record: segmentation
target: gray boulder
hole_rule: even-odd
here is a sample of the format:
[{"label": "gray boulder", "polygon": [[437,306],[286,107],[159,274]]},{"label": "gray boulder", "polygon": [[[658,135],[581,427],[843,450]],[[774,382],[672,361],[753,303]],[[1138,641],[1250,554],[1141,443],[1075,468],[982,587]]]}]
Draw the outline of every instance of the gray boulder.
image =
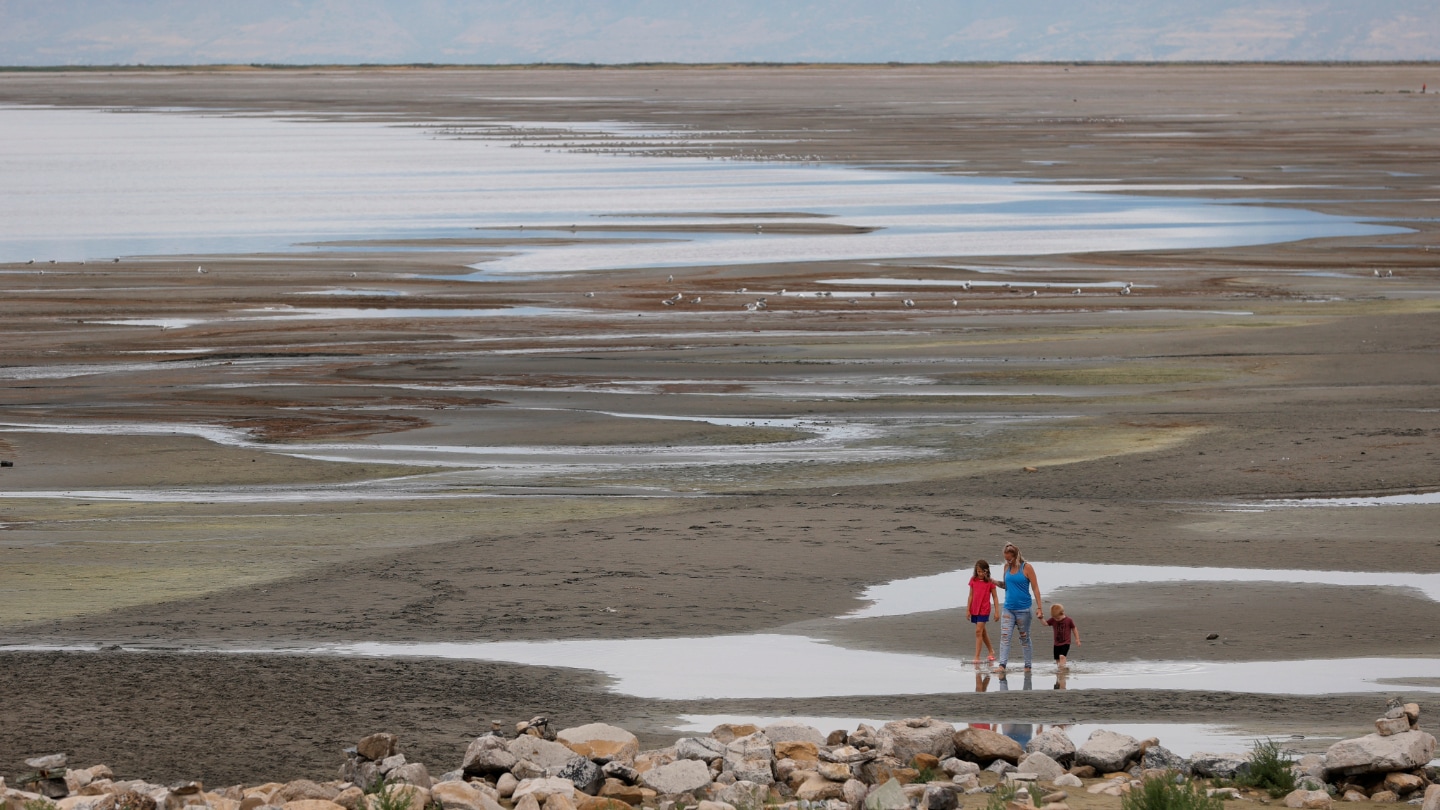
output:
[{"label": "gray boulder", "polygon": [[414,785],[428,790],[432,787],[433,783],[426,767],[420,763],[407,763],[393,768],[385,775],[389,781]]},{"label": "gray boulder", "polygon": [[1041,752],[1035,752],[1025,756],[1017,765],[1017,771],[1025,773],[1034,773],[1039,781],[1051,783],[1062,774],[1066,773],[1066,769],[1052,758]]},{"label": "gray boulder", "polygon": [[762,728],[763,735],[772,743],[796,741],[814,743],[818,746],[825,745],[828,739],[820,730],[808,725],[787,723],[775,723]]},{"label": "gray boulder", "polygon": [[641,784],[663,795],[675,795],[698,790],[711,784],[711,771],[705,763],[697,760],[679,760],[641,773]]},{"label": "gray boulder", "polygon": [[628,784],[633,785],[638,783],[640,778],[640,772],[632,767],[620,762],[612,761],[604,764],[601,768],[603,776],[610,778],[616,778]]},{"label": "gray boulder", "polygon": [[578,791],[594,796],[604,782],[605,776],[601,768],[588,758],[577,756],[561,766],[555,775],[560,778],[566,779],[573,783]]},{"label": "gray boulder", "polygon": [[518,759],[530,761],[542,769],[557,768],[563,766],[577,755],[575,751],[563,744],[526,734],[509,741],[506,746],[508,752]]},{"label": "gray boulder", "polygon": [[952,724],[926,717],[887,722],[876,735],[880,755],[894,758],[906,763],[912,761],[916,754],[929,754],[943,760],[955,754],[955,730]]},{"label": "gray boulder", "polygon": [[909,800],[902,787],[897,780],[892,778],[871,790],[862,803],[862,810],[910,810]]},{"label": "gray boulder", "polygon": [[775,780],[774,769],[774,749],[764,734],[757,733],[736,739],[726,746],[723,769],[727,772],[733,773],[737,780],[749,781],[764,785],[773,784]]},{"label": "gray boulder", "polygon": [[722,758],[726,751],[726,746],[712,737],[688,737],[679,739],[673,745],[677,759],[691,759],[709,762]]},{"label": "gray boulder", "polygon": [[1436,738],[1423,731],[1413,730],[1387,736],[1372,734],[1363,737],[1337,742],[1328,749],[1324,757],[1329,777],[1406,771],[1425,766],[1435,756]]},{"label": "gray boulder", "polygon": [[[496,775],[507,772],[517,763],[517,757],[510,753],[505,740],[493,735],[486,735],[474,739],[467,749],[462,762],[462,770],[469,775]],[[350,779],[356,784],[366,788],[372,780],[361,781],[357,779]]]},{"label": "gray boulder", "polygon": [[1141,763],[1140,767],[1144,770],[1156,770],[1173,771],[1187,776],[1191,774],[1191,768],[1188,762],[1182,757],[1159,745],[1151,745],[1145,751],[1141,758]]},{"label": "gray boulder", "polygon": [[959,802],[955,791],[940,784],[926,784],[917,810],[958,810]]},{"label": "gray boulder", "polygon": [[941,761],[940,765],[943,771],[952,777],[959,776],[978,774],[980,770],[979,764],[973,762],[952,757]]},{"label": "gray boulder", "polygon": [[1024,755],[1024,750],[1019,743],[1007,736],[990,730],[968,727],[953,733],[952,738],[956,757],[986,764],[999,760],[1015,763]]},{"label": "gray boulder", "polygon": [[1188,759],[1192,770],[1195,775],[1207,778],[1233,779],[1244,770],[1248,768],[1249,759],[1247,755],[1232,753],[1219,753],[1197,752]]},{"label": "gray boulder", "polygon": [[739,780],[725,786],[716,793],[716,800],[744,810],[758,810],[764,806],[769,796],[769,790],[767,786],[743,780]]},{"label": "gray boulder", "polygon": [[1050,728],[1032,737],[1025,747],[1027,753],[1043,753],[1062,765],[1068,765],[1073,762],[1076,747],[1063,729],[1055,728]]},{"label": "gray boulder", "polygon": [[1098,728],[1075,752],[1075,763],[1082,766],[1089,765],[1102,774],[1122,771],[1129,760],[1136,757],[1140,750],[1140,742],[1132,737]]}]

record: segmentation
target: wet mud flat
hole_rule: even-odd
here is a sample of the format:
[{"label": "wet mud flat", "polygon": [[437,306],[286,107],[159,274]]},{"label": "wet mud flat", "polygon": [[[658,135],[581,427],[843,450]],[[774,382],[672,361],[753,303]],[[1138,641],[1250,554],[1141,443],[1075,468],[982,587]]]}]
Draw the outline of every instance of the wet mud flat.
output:
[{"label": "wet mud flat", "polygon": [[[1217,722],[1267,732],[1354,734],[1374,720],[1378,694],[1323,697],[1117,689],[975,694],[967,674],[950,694],[671,702],[616,694],[594,673],[489,662],[164,652],[334,643],[663,638],[820,629],[851,648],[970,657],[973,640],[963,618],[944,611],[831,624],[875,584],[958,569],[1017,541],[1044,576],[1047,562],[1381,571],[1440,572],[1434,505],[1297,509],[1264,507],[1266,499],[1435,491],[1440,278],[1434,195],[1440,97],[1416,94],[1423,67],[1028,68],[645,71],[407,71],[0,74],[0,103],[205,109],[403,122],[553,124],[525,135],[536,148],[842,163],[1062,183],[1151,185],[1144,193],[1294,207],[1406,229],[1402,232],[1225,248],[977,255],[664,267],[467,280],[477,268],[533,246],[534,236],[484,231],[475,240],[75,261],[4,264],[0,456],[17,464],[0,470],[0,641],[160,648],[154,652],[4,653],[1,762],[61,749],[137,773],[226,780],[328,774],[344,744],[383,726],[428,764],[452,760],[470,733],[545,711],[564,724],[603,720],[666,737],[680,715],[702,713]],[[1233,662],[1440,655],[1436,603],[1400,588],[1132,583],[1061,592],[1096,663],[1154,659]],[[723,236],[787,237],[772,211],[728,212]],[[645,140],[586,128],[603,119],[704,136]],[[561,227],[539,238],[582,247],[609,234]],[[279,737],[288,740],[269,762],[234,752]],[[1432,693],[1412,678],[1393,689],[1424,704]],[[291,720],[300,707],[323,707],[310,729]]]}]

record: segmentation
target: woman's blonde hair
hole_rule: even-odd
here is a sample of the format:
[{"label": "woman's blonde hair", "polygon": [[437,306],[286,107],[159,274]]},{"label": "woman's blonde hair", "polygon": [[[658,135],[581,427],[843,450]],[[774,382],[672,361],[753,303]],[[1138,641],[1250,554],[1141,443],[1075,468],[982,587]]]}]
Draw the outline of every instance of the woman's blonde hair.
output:
[{"label": "woman's blonde hair", "polygon": [[1018,546],[1013,543],[1006,543],[1004,547],[1004,551],[1014,550],[1016,558],[1016,563],[1022,567],[1026,564],[1026,562]]}]

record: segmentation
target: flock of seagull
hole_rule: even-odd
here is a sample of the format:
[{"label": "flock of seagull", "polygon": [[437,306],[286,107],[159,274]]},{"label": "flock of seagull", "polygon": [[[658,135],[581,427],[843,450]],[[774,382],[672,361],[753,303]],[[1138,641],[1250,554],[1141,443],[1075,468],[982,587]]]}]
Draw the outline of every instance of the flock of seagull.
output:
[{"label": "flock of seagull", "polygon": [[[750,312],[761,311],[769,308],[769,296],[757,296],[755,300],[743,303],[743,309]],[[678,291],[673,296],[660,300],[661,306],[672,307],[686,302],[686,294]],[[780,296],[807,297],[805,292],[791,292],[784,287],[771,295]],[[1121,295],[1132,295],[1133,283],[1126,281],[1117,292]],[[829,291],[820,291],[809,294],[813,298],[829,298],[835,294]],[[1023,294],[1025,291],[1010,283],[1004,283],[1003,288],[1010,292]],[[918,305],[914,299],[908,297],[901,300],[904,308],[914,308]],[[701,304],[702,296],[696,295],[687,301],[691,304]],[[749,294],[748,288],[740,287],[733,292],[739,295]],[[972,284],[967,281],[960,285],[961,289],[967,291],[972,290]],[[958,307],[960,302],[959,298],[951,298],[949,304],[953,307]],[[860,299],[852,297],[847,299],[847,304],[860,304]],[[1026,297],[1039,297],[1039,291],[1031,289]],[[1082,295],[1084,291],[1077,287],[1070,294],[1075,296]],[[586,292],[583,297],[594,298],[595,292]],[[878,293],[872,291],[868,295],[872,298],[878,297]],[[669,275],[666,282],[674,282],[674,275]]]}]

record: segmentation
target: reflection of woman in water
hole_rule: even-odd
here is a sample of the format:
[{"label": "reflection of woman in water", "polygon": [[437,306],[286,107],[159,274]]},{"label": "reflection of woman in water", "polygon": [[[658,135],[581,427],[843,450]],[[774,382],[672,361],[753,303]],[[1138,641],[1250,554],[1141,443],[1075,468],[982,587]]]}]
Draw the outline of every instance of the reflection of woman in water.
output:
[{"label": "reflection of woman in water", "polygon": [[1001,577],[994,583],[1005,591],[1004,604],[1001,613],[1001,636],[999,668],[1003,671],[1007,667],[1012,635],[1018,632],[1022,648],[1025,672],[1030,672],[1033,661],[1033,645],[1030,631],[1032,619],[1036,617],[1044,618],[1041,595],[1037,576],[1032,566],[1024,559],[1016,545],[1007,543],[1003,551],[1005,562]]}]

